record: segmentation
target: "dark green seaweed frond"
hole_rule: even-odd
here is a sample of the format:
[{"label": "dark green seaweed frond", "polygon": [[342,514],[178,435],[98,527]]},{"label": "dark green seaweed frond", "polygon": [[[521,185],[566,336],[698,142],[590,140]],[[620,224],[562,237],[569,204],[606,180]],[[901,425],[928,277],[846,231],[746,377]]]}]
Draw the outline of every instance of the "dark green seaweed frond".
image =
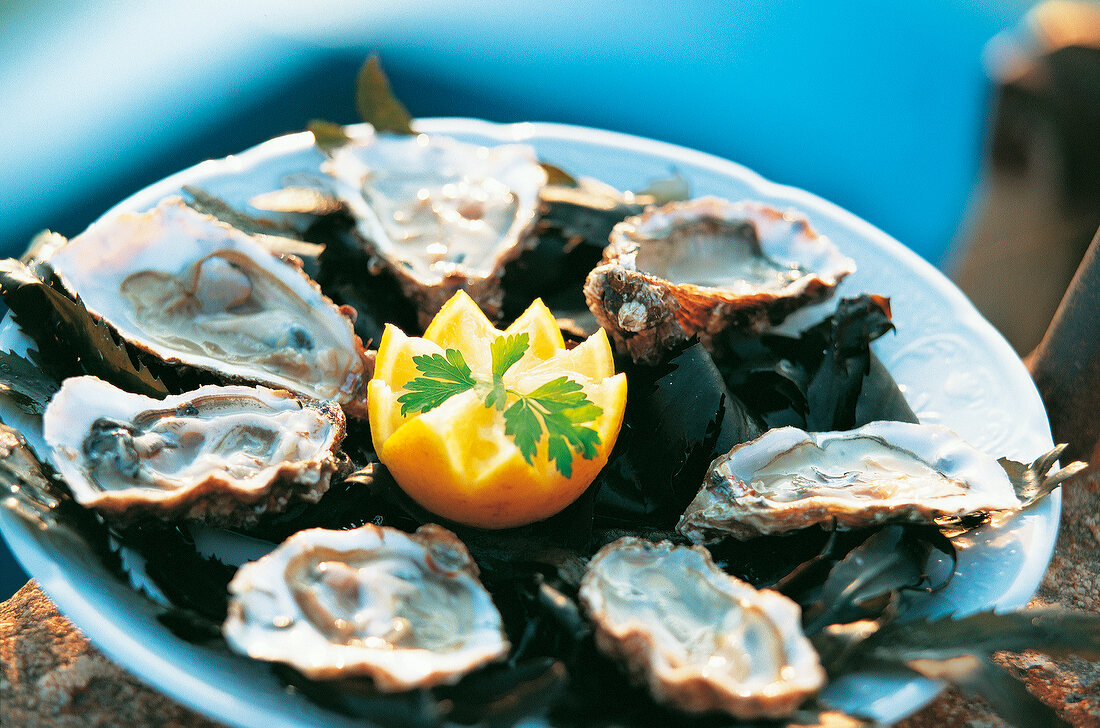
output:
[{"label": "dark green seaweed frond", "polygon": [[715,357],[732,392],[739,397],[771,427],[790,425],[811,431],[831,431],[852,429],[876,420],[918,421],[892,377],[870,349],[874,340],[893,329],[888,299],[866,294],[858,297],[841,299],[834,314],[795,337],[772,334],[755,337],[728,335],[715,345]]},{"label": "dark green seaweed frond", "polygon": [[902,590],[923,589],[931,591],[942,587],[945,583],[933,584],[925,572],[932,551],[939,551],[955,562],[956,556],[954,545],[934,528],[904,525],[890,525],[875,533],[860,545],[852,550],[830,570],[812,602],[799,599],[805,606],[803,617],[805,633],[812,636],[831,624],[878,618]]},{"label": "dark green seaweed frond", "polygon": [[1017,462],[1007,458],[1001,458],[998,462],[1009,476],[1017,496],[1025,507],[1035,503],[1088,467],[1087,463],[1077,461],[1069,464],[1051,473],[1051,470],[1069,445],[1061,444],[1039,457],[1029,465]]},{"label": "dark green seaweed frond", "polygon": [[315,143],[325,154],[330,155],[337,149],[348,143],[350,139],[343,126],[337,123],[323,120],[311,120],[306,127],[314,136]]},{"label": "dark green seaweed frond", "polygon": [[356,105],[360,118],[371,125],[379,132],[406,135],[416,134],[411,126],[412,118],[405,106],[394,95],[377,55],[371,55],[358,74],[356,88]]},{"label": "dark green seaweed frond", "polygon": [[60,386],[57,380],[49,376],[33,363],[10,350],[6,352],[0,351],[0,396],[5,396],[17,407],[28,414],[42,415],[50,399]]},{"label": "dark green seaweed frond", "polygon": [[0,261],[0,293],[22,331],[35,341],[34,361],[47,374],[57,380],[87,374],[98,376],[128,391],[161,398],[170,393],[165,384],[144,365],[125,343],[118,339],[105,322],[89,313],[79,298],[71,297],[38,277],[24,264],[13,259]]},{"label": "dark green seaweed frond", "polygon": [[1029,693],[1020,682],[989,661],[990,654],[1002,650],[1018,651],[1028,649],[1059,657],[1074,655],[1094,660],[1100,659],[1100,615],[1057,609],[1027,609],[1008,613],[982,612],[964,617],[951,616],[907,621],[899,618],[877,627],[865,625],[859,630],[823,632],[815,637],[815,643],[832,678],[853,671],[919,675],[948,682],[963,691],[983,698],[1007,721],[1021,728],[1039,725],[1066,726],[1053,711]]}]

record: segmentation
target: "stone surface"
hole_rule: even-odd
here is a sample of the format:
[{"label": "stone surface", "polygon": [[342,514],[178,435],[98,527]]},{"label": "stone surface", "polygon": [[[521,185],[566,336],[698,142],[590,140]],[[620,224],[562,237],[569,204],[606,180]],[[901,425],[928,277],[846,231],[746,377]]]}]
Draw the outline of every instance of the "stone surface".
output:
[{"label": "stone surface", "polygon": [[60,615],[53,604],[32,580],[0,607],[0,726],[15,728],[144,728],[148,726],[167,728],[219,728],[220,724],[210,722],[150,689],[111,662],[90,644],[69,621]]},{"label": "stone surface", "polygon": [[[1049,569],[1030,607],[1060,606],[1100,614],[1100,458],[1094,455],[1092,468],[1063,489],[1063,507],[1059,536]],[[999,653],[995,660],[1024,682],[1030,692],[1057,710],[1061,717],[1076,728],[1100,728],[1100,662],[1076,658],[1052,659],[1035,652],[1027,651],[1019,654]],[[1008,725],[998,718],[980,701],[949,690],[930,705],[911,718],[898,724],[898,728],[1004,728]]]}]

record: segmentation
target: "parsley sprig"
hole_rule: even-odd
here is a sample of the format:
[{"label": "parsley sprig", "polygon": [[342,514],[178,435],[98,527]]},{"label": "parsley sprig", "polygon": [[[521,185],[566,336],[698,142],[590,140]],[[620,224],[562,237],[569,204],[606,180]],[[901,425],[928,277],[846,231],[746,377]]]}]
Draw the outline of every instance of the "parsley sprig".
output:
[{"label": "parsley sprig", "polygon": [[446,349],[443,355],[437,354],[414,356],[413,361],[417,369],[424,375],[411,380],[405,387],[408,392],[397,400],[402,403],[401,415],[404,416],[410,413],[423,413],[435,408],[453,396],[474,388],[477,384],[460,351],[456,349]]},{"label": "parsley sprig", "polygon": [[502,411],[505,423],[505,434],[513,439],[527,463],[531,465],[542,437],[546,433],[548,457],[565,477],[571,477],[574,452],[589,460],[596,456],[600,438],[597,432],[586,425],[599,417],[603,410],[588,399],[580,384],[565,375],[550,381],[526,394],[504,385],[504,374],[519,361],[529,347],[529,334],[521,333],[497,338],[491,343],[492,381],[480,381],[475,378],[459,349],[447,349],[444,353],[414,356],[413,363],[422,374],[405,384],[406,393],[399,397],[402,415],[431,411],[451,397],[473,389],[484,391],[484,406]]}]

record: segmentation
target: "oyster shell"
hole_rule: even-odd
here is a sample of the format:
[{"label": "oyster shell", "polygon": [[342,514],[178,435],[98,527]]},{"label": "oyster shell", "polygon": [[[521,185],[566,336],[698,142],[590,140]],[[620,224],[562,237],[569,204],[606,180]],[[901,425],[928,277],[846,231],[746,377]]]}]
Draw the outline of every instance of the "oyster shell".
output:
[{"label": "oyster shell", "polygon": [[465,547],[452,532],[430,523],[411,535],[393,528],[368,525],[345,532],[315,528],[296,533],[261,560],[243,565],[229,584],[230,604],[223,632],[231,647],[256,659],[286,663],[314,680],[369,675],[383,692],[456,683],[463,675],[506,654],[509,648],[497,609],[477,577],[478,570]]},{"label": "oyster shell", "polygon": [[655,363],[663,352],[697,334],[706,346],[712,337],[727,327],[755,333],[780,322],[796,309],[829,296],[841,280],[856,269],[853,261],[840,253],[830,240],[816,233],[803,215],[751,201],[731,202],[712,196],[649,209],[614,226],[602,265],[592,271],[585,283],[585,300],[602,326],[610,332],[621,352],[628,352],[638,363]]},{"label": "oyster shell", "polygon": [[856,528],[892,521],[925,522],[987,510],[1015,509],[1021,506],[1009,476],[994,458],[974,448],[943,426],[884,421],[843,432],[808,433],[793,427],[776,428],[750,442],[739,445],[713,463],[704,484],[683,515],[676,529],[695,543],[713,542],[727,535],[741,539],[793,530],[835,519],[839,527]]},{"label": "oyster shell", "polygon": [[335,178],[335,190],[356,219],[357,229],[376,263],[394,272],[405,294],[417,304],[423,326],[457,290],[465,290],[492,319],[498,316],[503,295],[500,283],[505,264],[534,243],[530,234],[537,216],[540,192],[548,178],[531,147],[524,145],[478,146],[442,136],[373,134],[337,148],[323,169]]},{"label": "oyster shell", "polygon": [[353,413],[365,412],[364,385],[369,376],[362,346],[347,315],[332,304],[298,268],[271,255],[248,235],[190,208],[177,198],[169,198],[147,213],[124,213],[102,220],[53,254],[48,262],[65,286],[82,299],[90,312],[106,320],[128,342],[170,364],[182,364],[215,372],[227,380],[261,383],[315,399],[334,399]]},{"label": "oyster shell", "polygon": [[152,517],[165,520],[196,519],[229,525],[252,524],[264,513],[281,511],[293,500],[316,502],[326,490],[337,466],[336,453],[345,433],[342,409],[333,404],[302,403],[286,392],[246,386],[208,386],[163,400],[127,393],[93,376],[66,379],[43,413],[43,431],[51,464],[66,479],[76,501],[122,523]]},{"label": "oyster shell", "polygon": [[634,677],[644,682],[657,700],[688,712],[723,711],[741,718],[778,717],[788,714],[825,684],[825,673],[810,642],[801,631],[801,610],[796,603],[775,591],[758,590],[718,569],[705,548],[656,543],[627,536],[605,547],[592,558],[580,587],[579,599],[596,627],[595,638],[600,651],[624,661]]}]

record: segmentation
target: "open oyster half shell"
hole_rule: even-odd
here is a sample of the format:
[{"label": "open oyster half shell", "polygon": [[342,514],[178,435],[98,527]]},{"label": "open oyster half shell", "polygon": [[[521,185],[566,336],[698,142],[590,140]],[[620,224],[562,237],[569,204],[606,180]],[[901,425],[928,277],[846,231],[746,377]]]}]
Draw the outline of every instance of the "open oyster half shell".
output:
[{"label": "open oyster half shell", "polygon": [[506,654],[509,645],[503,633],[501,616],[477,576],[478,570],[465,547],[449,530],[430,523],[411,535],[393,528],[368,525],[344,532],[317,528],[297,532],[261,560],[243,565],[229,584],[230,604],[222,632],[232,648],[256,659],[286,663],[313,680],[369,676],[383,692],[456,683],[463,675]]},{"label": "open oyster half shell", "polygon": [[679,521],[677,530],[695,543],[708,543],[729,536],[741,539],[789,531],[833,520],[842,528],[860,528],[893,521],[932,523],[939,518],[966,515],[977,511],[1015,509],[1021,506],[1009,476],[995,458],[974,448],[943,426],[881,421],[851,431],[810,433],[791,427],[773,429],[758,438],[738,446],[712,463],[704,484]]},{"label": "open oyster half shell", "polygon": [[223,381],[260,383],[319,400],[335,399],[352,415],[365,415],[365,383],[369,376],[362,344],[354,333],[349,314],[333,305],[298,267],[274,256],[249,236],[212,217],[193,210],[177,198],[167,198],[150,212],[123,213],[101,220],[51,255],[47,262],[67,289],[81,297],[90,312],[104,319],[129,343],[171,365],[181,364],[215,373]]},{"label": "open oyster half shell", "polygon": [[688,712],[722,711],[741,718],[780,717],[790,713],[825,684],[825,674],[814,649],[801,630],[801,608],[793,601],[775,591],[758,590],[720,570],[704,547],[673,546],[669,541],[655,543],[627,536],[605,547],[592,558],[580,586],[579,598],[595,628],[595,641],[601,651],[624,662],[634,677],[645,684],[657,700]]},{"label": "open oyster half shell", "polygon": [[548,178],[530,146],[516,144],[486,147],[443,136],[372,134],[337,148],[323,168],[335,179],[335,192],[356,219],[357,230],[375,264],[392,271],[406,296],[416,304],[423,326],[457,290],[465,290],[491,319],[498,317],[503,297],[501,278],[506,264],[535,242],[531,233],[539,209],[539,195]]},{"label": "open oyster half shell", "polygon": [[778,323],[796,309],[829,296],[841,281],[856,269],[853,261],[840,253],[831,241],[815,232],[803,215],[752,201],[731,202],[715,197],[705,197],[683,202],[674,202],[629,218],[614,227],[602,264],[587,277],[584,291],[589,308],[614,339],[618,349],[640,363],[656,363],[664,352],[695,335],[708,347],[711,338],[729,326],[745,332],[757,332]]},{"label": "open oyster half shell", "polygon": [[44,412],[42,425],[50,462],[66,481],[76,501],[100,512],[115,522],[128,523],[150,518],[165,520],[192,519],[226,525],[254,524],[264,513],[281,512],[292,501],[316,502],[326,491],[337,465],[336,453],[345,433],[345,421],[341,409],[332,403],[320,404],[299,401],[288,392],[246,386],[206,386],[185,394],[159,400],[125,392],[93,376],[67,378]]}]

